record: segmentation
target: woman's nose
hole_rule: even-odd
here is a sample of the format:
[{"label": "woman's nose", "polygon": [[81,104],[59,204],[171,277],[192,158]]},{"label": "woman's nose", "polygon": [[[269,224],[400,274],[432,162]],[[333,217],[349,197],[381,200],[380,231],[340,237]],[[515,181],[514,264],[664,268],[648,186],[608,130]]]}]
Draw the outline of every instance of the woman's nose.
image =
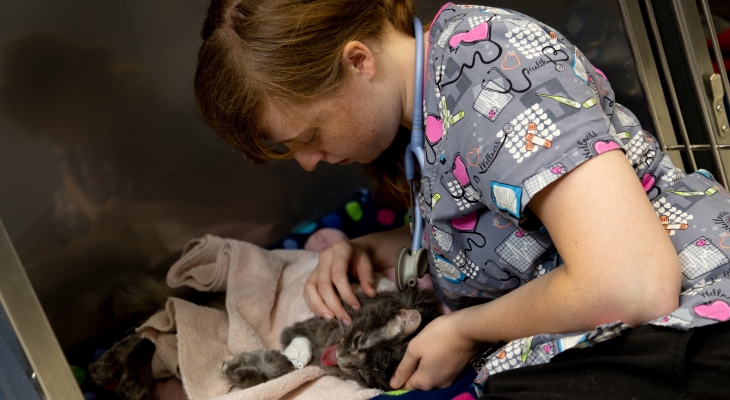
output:
[{"label": "woman's nose", "polygon": [[324,153],[319,151],[314,152],[298,151],[293,155],[296,160],[304,170],[309,172],[313,171],[316,167],[317,163],[324,158]]}]

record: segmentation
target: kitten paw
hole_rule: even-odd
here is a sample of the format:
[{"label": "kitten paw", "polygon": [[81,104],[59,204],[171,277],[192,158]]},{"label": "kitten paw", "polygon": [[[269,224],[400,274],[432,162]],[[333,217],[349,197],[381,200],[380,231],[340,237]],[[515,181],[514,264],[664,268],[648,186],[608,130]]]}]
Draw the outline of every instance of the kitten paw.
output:
[{"label": "kitten paw", "polygon": [[243,389],[251,387],[279,377],[294,370],[294,366],[290,362],[287,357],[280,352],[275,350],[267,350],[265,351],[256,351],[238,354],[233,360],[223,363],[221,372],[226,379],[237,387]]}]

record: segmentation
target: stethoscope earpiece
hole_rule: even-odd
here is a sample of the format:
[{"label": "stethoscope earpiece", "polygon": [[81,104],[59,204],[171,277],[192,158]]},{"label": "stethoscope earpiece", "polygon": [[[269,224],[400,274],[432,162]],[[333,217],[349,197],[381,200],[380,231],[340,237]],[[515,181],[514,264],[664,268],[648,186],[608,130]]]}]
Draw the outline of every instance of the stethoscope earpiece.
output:
[{"label": "stethoscope earpiece", "polygon": [[405,247],[398,253],[396,265],[396,283],[399,291],[404,291],[409,287],[417,287],[418,279],[424,276],[428,268],[428,252],[422,248],[413,253],[410,248]]}]

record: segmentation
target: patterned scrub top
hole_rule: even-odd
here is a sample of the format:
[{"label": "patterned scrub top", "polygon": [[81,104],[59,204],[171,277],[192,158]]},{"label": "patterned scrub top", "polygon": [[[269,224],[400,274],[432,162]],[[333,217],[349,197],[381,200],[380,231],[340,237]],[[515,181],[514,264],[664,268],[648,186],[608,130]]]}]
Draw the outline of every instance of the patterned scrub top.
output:
[{"label": "patterned scrub top", "polygon": [[[509,10],[488,7],[445,4],[431,25],[424,92],[426,160],[419,199],[425,221],[423,244],[430,254],[430,273],[440,298],[453,310],[494,299],[556,268],[561,262],[549,234],[526,206],[537,192],[591,158],[608,151],[623,150],[679,255],[683,276],[679,310],[649,323],[683,330],[730,320],[730,280],[724,279],[730,270],[730,195],[703,169],[688,175],[674,166],[655,138],[642,129],[633,113],[616,102],[607,77],[590,63],[577,48],[555,30],[534,19]],[[629,327],[619,321],[585,332],[538,335],[513,341],[487,359],[477,379],[478,384],[497,372],[547,362],[555,355],[570,348],[585,347],[618,335]]]}]

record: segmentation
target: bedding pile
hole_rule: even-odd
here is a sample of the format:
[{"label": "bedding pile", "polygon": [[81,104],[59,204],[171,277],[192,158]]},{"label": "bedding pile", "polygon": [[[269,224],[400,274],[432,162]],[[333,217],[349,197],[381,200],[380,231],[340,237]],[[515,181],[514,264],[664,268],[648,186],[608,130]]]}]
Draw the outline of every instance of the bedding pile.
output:
[{"label": "bedding pile", "polygon": [[[324,375],[318,367],[309,366],[276,379],[245,390],[234,388],[220,373],[221,365],[239,352],[268,349],[281,349],[278,336],[285,327],[313,316],[302,296],[304,283],[317,264],[318,254],[305,251],[279,250],[269,251],[249,243],[209,235],[192,241],[187,245],[180,260],[173,265],[167,274],[167,284],[173,288],[187,286],[200,291],[215,292],[227,291],[225,311],[197,305],[178,298],[169,298],[164,311],[155,314],[136,331],[155,344],[156,349],[152,364],[154,378],[159,380],[175,376],[182,381],[185,392],[191,400],[214,399],[218,400],[319,399],[367,399],[383,393],[379,390],[363,388],[353,381],[347,381]],[[393,290],[395,285],[386,279],[379,278],[377,282],[377,290]]]}]

